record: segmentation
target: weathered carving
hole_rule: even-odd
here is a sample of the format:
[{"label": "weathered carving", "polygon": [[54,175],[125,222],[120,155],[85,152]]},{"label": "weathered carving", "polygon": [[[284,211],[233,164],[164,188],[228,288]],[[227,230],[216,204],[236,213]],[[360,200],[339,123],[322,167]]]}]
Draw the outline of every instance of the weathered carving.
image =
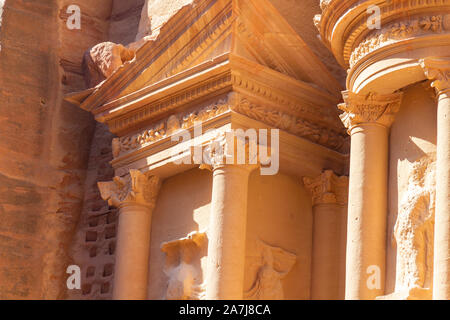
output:
[{"label": "weathered carving", "polygon": [[149,173],[142,173],[138,170],[130,170],[129,176],[121,177],[115,177],[112,182],[98,182],[98,185],[102,198],[107,201],[110,206],[118,207],[130,203],[135,203],[152,207],[154,207],[160,186],[161,186],[161,181],[158,177],[150,175]]},{"label": "weathered carving", "polygon": [[318,14],[314,16],[313,21],[314,24],[319,31],[320,31],[320,28],[322,16],[321,14]]},{"label": "weathered carving", "polygon": [[428,296],[423,298],[431,299],[431,291],[429,290],[432,286],[433,262],[434,215],[435,211],[435,183],[436,179],[435,174],[435,155],[429,155],[412,164],[411,171],[408,182],[408,186],[403,196],[400,200],[398,214],[394,230],[393,241],[397,248],[396,284],[395,291],[398,293],[404,293],[405,297],[412,298],[419,292]]},{"label": "weathered carving", "polygon": [[96,45],[89,50],[84,55],[83,62],[85,73],[85,82],[88,87],[93,87],[95,86],[107,78],[115,71],[126,62],[132,60],[135,55],[135,51],[125,48],[123,45],[110,42],[105,42]]},{"label": "weathered carving", "polygon": [[351,131],[352,128],[363,123],[377,123],[389,127],[391,126],[400,107],[403,93],[397,93],[389,95],[379,95],[371,93],[364,95],[357,94],[347,91],[343,93],[344,103],[337,106],[344,112],[340,117],[345,126]]},{"label": "weathered carving", "polygon": [[187,237],[180,239],[168,242],[162,244],[161,249],[166,255],[166,262],[164,271],[168,278],[168,283],[166,293],[166,300],[201,300],[204,296],[204,286],[202,283],[202,271],[200,263],[201,257],[206,254],[207,240],[206,232],[192,232]]},{"label": "weathered carving", "polygon": [[251,288],[243,294],[245,298],[251,300],[280,300],[284,299],[284,295],[283,286],[281,281],[291,270],[295,263],[297,258],[296,255],[286,251],[280,248],[271,246],[259,240],[258,245],[258,250],[259,252],[257,261],[253,262],[257,265],[258,269],[255,280]]},{"label": "weathered carving", "polygon": [[313,205],[325,204],[332,203],[336,203],[341,205],[345,205],[348,201],[348,177],[345,176],[337,177],[332,170],[325,170],[322,174],[315,178],[305,177],[303,179],[305,185],[311,192],[313,201]]},{"label": "weathered carving", "polygon": [[330,4],[333,0],[320,0],[320,7],[322,11],[324,11],[328,8]]},{"label": "weathered carving", "polygon": [[450,58],[427,58],[420,61],[420,63],[425,72],[427,78],[433,81],[432,85],[436,90],[438,94],[450,91]]},{"label": "weathered carving", "polygon": [[444,28],[448,28],[447,23],[443,22],[449,20],[450,16],[435,15],[431,16],[421,17],[416,19],[393,23],[380,30],[373,33],[367,37],[353,50],[349,62],[351,68],[363,57],[371,52],[375,51],[375,50],[392,43],[410,38],[424,35],[432,33],[439,33],[443,32]]}]

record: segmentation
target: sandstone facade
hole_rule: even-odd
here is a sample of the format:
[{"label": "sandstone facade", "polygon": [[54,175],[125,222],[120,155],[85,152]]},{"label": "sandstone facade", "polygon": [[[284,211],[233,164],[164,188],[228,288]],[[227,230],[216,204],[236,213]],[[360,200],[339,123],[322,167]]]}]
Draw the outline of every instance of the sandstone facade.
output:
[{"label": "sandstone facade", "polygon": [[[342,0],[129,0],[74,1],[58,0],[29,2],[6,0],[0,18],[0,190],[0,299],[166,299],[179,300],[224,299],[280,300],[285,299],[450,299],[449,141],[450,1],[382,1],[374,8],[371,1]],[[67,288],[67,266],[80,267],[81,288]],[[81,9],[81,29],[71,29],[66,25],[73,16],[68,7],[75,4]],[[370,24],[380,18],[379,28]]]}]

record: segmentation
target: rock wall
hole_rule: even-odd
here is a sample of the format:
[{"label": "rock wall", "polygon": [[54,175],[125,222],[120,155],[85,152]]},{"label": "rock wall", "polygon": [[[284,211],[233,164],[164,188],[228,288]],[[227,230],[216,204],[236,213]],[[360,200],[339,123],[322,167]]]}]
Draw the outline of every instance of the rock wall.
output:
[{"label": "rock wall", "polygon": [[74,1],[29,1],[5,0],[0,37],[2,48],[0,54],[0,161],[0,217],[0,299],[53,299],[65,297],[66,267],[70,263],[69,248],[81,210],[89,149],[95,123],[89,114],[62,101],[63,93],[76,91],[84,88],[81,67],[81,57],[85,49],[104,39],[108,24],[106,20],[110,12],[109,0],[92,2],[85,0],[76,2],[80,5],[82,14],[82,30],[68,30],[66,24],[66,7]]},{"label": "rock wall", "polygon": [[[114,171],[109,163],[113,158],[111,149],[113,136],[105,125],[97,123],[94,136],[90,150],[82,213],[77,225],[70,252],[72,263],[79,266],[81,270],[81,280],[82,286],[81,290],[68,290],[68,299],[111,299],[112,293],[116,229],[117,210],[110,208],[106,202],[101,199],[97,185],[97,181],[110,181],[114,176]],[[103,40],[84,47],[84,51],[103,41],[111,41],[119,44],[126,45],[134,41],[136,34],[144,0],[112,0],[109,7],[109,13],[104,16],[109,22]],[[78,58],[82,59],[83,53]]]}]

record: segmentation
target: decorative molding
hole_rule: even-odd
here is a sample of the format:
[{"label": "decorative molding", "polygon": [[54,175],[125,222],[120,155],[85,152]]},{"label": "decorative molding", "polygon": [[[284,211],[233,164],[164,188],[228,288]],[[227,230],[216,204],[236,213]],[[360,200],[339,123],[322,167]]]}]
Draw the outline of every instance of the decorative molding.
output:
[{"label": "decorative molding", "polygon": [[231,85],[231,74],[226,74],[226,75],[203,83],[199,86],[197,86],[173,95],[169,98],[162,101],[158,101],[147,105],[140,109],[129,113],[121,117],[108,122],[109,127],[112,132],[117,132],[124,129],[137,122],[148,120],[156,116],[169,111],[181,105],[187,104],[192,101],[206,96],[212,92],[217,91],[227,86]]},{"label": "decorative molding", "polygon": [[444,26],[444,19],[450,19],[450,15],[433,15],[431,16],[425,16],[410,20],[406,20],[389,24],[387,27],[373,33],[364,39],[352,52],[349,59],[349,64],[351,68],[362,58],[368,54],[382,47],[401,41],[415,37],[433,34],[437,34],[442,33],[445,29],[449,30],[447,22]]},{"label": "decorative molding", "polygon": [[159,190],[161,185],[161,181],[159,178],[148,173],[142,173],[138,170],[130,170],[129,175],[122,177],[116,177],[110,182],[98,182],[98,186],[102,197],[110,206],[119,207],[129,204],[138,204],[153,208],[155,205]]},{"label": "decorative molding", "polygon": [[211,119],[231,109],[231,108],[226,99],[222,99],[206,107],[201,108],[201,109],[180,115],[174,115],[136,134],[124,136],[122,137],[113,139],[113,154],[115,158],[119,157],[120,155],[140,148],[162,139],[182,129],[186,130],[192,128],[196,122],[203,122]]},{"label": "decorative molding", "polygon": [[117,118],[108,121],[109,128],[113,133],[117,133],[139,122],[147,121],[164,113],[167,113],[181,106],[191,103],[196,100],[202,99],[210,95],[227,87],[231,88],[242,89],[279,105],[279,108],[283,111],[294,114],[300,114],[308,118],[319,119],[330,122],[334,121],[332,113],[328,112],[326,108],[321,108],[311,103],[307,102],[300,103],[299,100],[279,92],[270,87],[237,74],[224,73],[220,76],[196,86],[172,95],[169,98],[151,103]]},{"label": "decorative molding", "polygon": [[271,126],[288,132],[337,151],[344,151],[348,145],[347,137],[336,130],[330,129],[324,126],[320,126],[312,122],[266,107],[252,103],[243,97],[236,106],[233,107],[233,111],[240,113],[251,118],[265,123]]},{"label": "decorative molding", "polygon": [[[302,118],[251,102],[244,97],[239,100],[233,101],[226,99],[222,99],[198,110],[192,111],[179,115],[173,115],[142,131],[137,133],[113,139],[112,147],[114,157],[116,158],[124,154],[144,147],[163,139],[180,130],[187,130],[193,128],[195,123],[205,122],[214,118],[231,110],[235,112],[264,123],[272,127],[284,130],[290,133],[339,152],[346,152],[348,148],[348,138],[344,131],[340,132],[325,125],[321,126]],[[314,109],[310,110],[306,107],[301,110],[312,114]]]},{"label": "decorative molding", "polygon": [[420,63],[428,79],[432,81],[432,87],[434,87],[438,95],[450,92],[450,57],[429,57],[431,58],[421,59]]},{"label": "decorative molding", "polygon": [[311,192],[312,196],[313,206],[323,204],[333,204],[346,205],[348,202],[348,185],[349,181],[348,177],[344,176],[339,177],[331,170],[326,170],[316,178],[304,177],[303,181],[307,189]]},{"label": "decorative molding", "polygon": [[401,93],[396,93],[389,95],[381,95],[370,93],[366,95],[358,94],[346,91],[347,92],[343,92],[344,102],[343,104],[338,105],[338,108],[344,112],[340,117],[343,123],[350,133],[353,128],[364,123],[377,123],[389,128],[395,120],[395,115],[400,108],[403,94]]}]

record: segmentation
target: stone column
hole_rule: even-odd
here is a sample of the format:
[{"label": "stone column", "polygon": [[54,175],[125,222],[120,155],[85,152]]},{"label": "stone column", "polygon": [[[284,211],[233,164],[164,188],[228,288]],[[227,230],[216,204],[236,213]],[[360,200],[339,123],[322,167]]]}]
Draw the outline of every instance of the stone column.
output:
[{"label": "stone column", "polygon": [[149,255],[152,213],[155,206],[156,200],[161,183],[159,178],[148,174],[144,174],[137,170],[130,170],[130,174],[124,178],[120,177],[116,177],[112,182],[99,182],[98,185],[103,199],[108,201],[110,206],[114,206],[119,208],[118,231],[117,237],[113,292],[113,299],[118,300],[147,300],[148,271],[149,267],[148,263]]},{"label": "stone column", "polygon": [[385,273],[386,237],[388,158],[388,149],[389,129],[400,106],[402,94],[395,94],[382,96],[374,94],[360,95],[349,92],[344,92],[344,103],[338,107],[345,112],[340,116],[351,137],[349,192],[347,235],[346,270],[346,299],[353,300],[363,299],[368,300],[384,294]]},{"label": "stone column", "polygon": [[313,179],[306,177],[303,180],[305,185],[310,191],[312,195],[313,209],[313,240],[312,273],[311,300],[335,300],[342,299],[340,292],[341,262],[345,261],[345,257],[341,256],[341,236],[342,208],[346,207],[348,192],[348,177],[337,177],[331,170],[327,170],[319,176]]},{"label": "stone column", "polygon": [[[247,203],[249,175],[258,166],[251,164],[237,164],[236,151],[236,140],[232,134],[222,133],[209,146],[210,165],[204,166],[213,172],[211,209],[208,233],[208,253],[206,283],[206,300],[243,300],[246,247]],[[246,158],[248,158],[248,145],[241,145],[245,151]]]},{"label": "stone column", "polygon": [[450,58],[428,58],[421,61],[421,64],[428,78],[433,81],[432,85],[436,90],[438,98],[437,123],[437,145],[436,178],[436,198],[435,221],[433,286],[433,299],[442,300],[450,300]]}]

